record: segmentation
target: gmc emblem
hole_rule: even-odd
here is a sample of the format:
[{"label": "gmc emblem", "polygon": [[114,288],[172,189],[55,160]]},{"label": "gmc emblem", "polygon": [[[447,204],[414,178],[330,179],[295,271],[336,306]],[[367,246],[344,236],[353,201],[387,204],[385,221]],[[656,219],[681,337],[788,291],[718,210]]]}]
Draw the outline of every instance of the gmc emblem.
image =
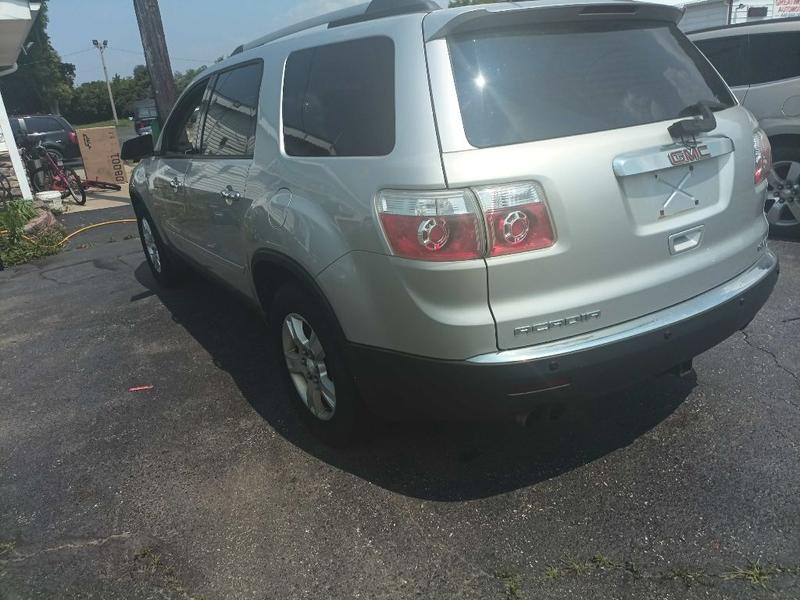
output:
[{"label": "gmc emblem", "polygon": [[699,145],[695,147],[688,147],[667,153],[671,164],[676,166],[695,162],[712,157],[706,145]]}]

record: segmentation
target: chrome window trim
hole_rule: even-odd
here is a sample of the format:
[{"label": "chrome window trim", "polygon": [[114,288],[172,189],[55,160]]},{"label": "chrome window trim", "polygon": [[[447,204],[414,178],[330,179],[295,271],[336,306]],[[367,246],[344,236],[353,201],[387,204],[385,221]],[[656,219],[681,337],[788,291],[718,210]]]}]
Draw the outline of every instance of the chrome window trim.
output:
[{"label": "chrome window trim", "polygon": [[529,361],[555,358],[568,354],[596,349],[615,343],[625,341],[654,331],[672,326],[705,313],[737,297],[759,283],[773,272],[778,267],[778,260],[775,254],[768,250],[749,268],[728,282],[675,306],[629,321],[581,335],[533,346],[480,355],[467,359],[466,363],[491,365],[520,363]]}]

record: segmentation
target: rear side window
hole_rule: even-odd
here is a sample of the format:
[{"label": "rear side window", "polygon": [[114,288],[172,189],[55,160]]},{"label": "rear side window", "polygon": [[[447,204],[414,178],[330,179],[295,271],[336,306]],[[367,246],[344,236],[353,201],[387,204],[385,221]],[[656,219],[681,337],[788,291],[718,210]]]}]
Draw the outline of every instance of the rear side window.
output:
[{"label": "rear side window", "polygon": [[35,116],[26,118],[26,125],[29,133],[42,133],[60,131],[65,129],[64,125],[57,119],[50,117],[43,117]]},{"label": "rear side window", "polygon": [[593,23],[567,23],[517,27],[450,37],[448,41],[459,102],[466,135],[472,146],[487,147],[542,140],[626,127],[684,117],[684,110],[701,100],[714,101],[730,107],[734,101],[724,84],[695,46],[672,25],[661,22],[601,21]]},{"label": "rear side window", "polygon": [[222,72],[217,76],[215,86],[210,98],[203,131],[202,154],[212,156],[252,156],[254,151],[256,122],[262,67],[259,62]]},{"label": "rear side window", "polygon": [[391,39],[384,37],[372,37],[297,51],[290,55],[286,64],[283,95],[283,137],[286,154],[293,156],[382,156],[391,153],[395,143],[394,45]]},{"label": "rear side window", "polygon": [[726,82],[731,86],[747,85],[749,81],[749,62],[747,50],[747,36],[733,36],[713,39],[699,40],[695,42],[697,46],[714,66]]},{"label": "rear side window", "polygon": [[752,64],[758,67],[753,69],[751,84],[757,84],[791,78],[800,76],[800,32],[787,32],[750,35],[750,50]]}]

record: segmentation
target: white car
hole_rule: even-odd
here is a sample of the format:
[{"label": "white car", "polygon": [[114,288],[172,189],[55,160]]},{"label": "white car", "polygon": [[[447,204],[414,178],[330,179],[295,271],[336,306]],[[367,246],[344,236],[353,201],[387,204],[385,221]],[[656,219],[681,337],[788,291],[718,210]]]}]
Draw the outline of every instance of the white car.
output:
[{"label": "white car", "polygon": [[774,165],[765,209],[772,234],[783,236],[800,237],[800,17],[724,26],[692,32],[687,35],[706,56],[730,86],[742,105],[753,113],[768,136],[773,149]]}]

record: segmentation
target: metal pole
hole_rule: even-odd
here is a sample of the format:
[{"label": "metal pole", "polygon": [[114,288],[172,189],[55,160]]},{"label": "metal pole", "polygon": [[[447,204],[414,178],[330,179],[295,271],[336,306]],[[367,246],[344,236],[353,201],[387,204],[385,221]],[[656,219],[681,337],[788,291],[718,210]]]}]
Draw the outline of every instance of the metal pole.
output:
[{"label": "metal pole", "polygon": [[163,125],[175,102],[177,93],[162,24],[158,0],[133,0],[134,7],[139,27],[142,44],[159,115],[160,126]]},{"label": "metal pole", "polygon": [[32,200],[33,196],[29,184],[26,171],[19,154],[1,93],[0,94],[0,125],[10,157],[12,165],[22,196],[26,200]]},{"label": "metal pole", "polygon": [[109,97],[114,121],[116,126],[118,123],[118,118],[110,82],[104,57],[104,52],[107,47],[107,40],[104,40],[101,45],[97,40],[93,40],[93,44],[99,51]]}]

